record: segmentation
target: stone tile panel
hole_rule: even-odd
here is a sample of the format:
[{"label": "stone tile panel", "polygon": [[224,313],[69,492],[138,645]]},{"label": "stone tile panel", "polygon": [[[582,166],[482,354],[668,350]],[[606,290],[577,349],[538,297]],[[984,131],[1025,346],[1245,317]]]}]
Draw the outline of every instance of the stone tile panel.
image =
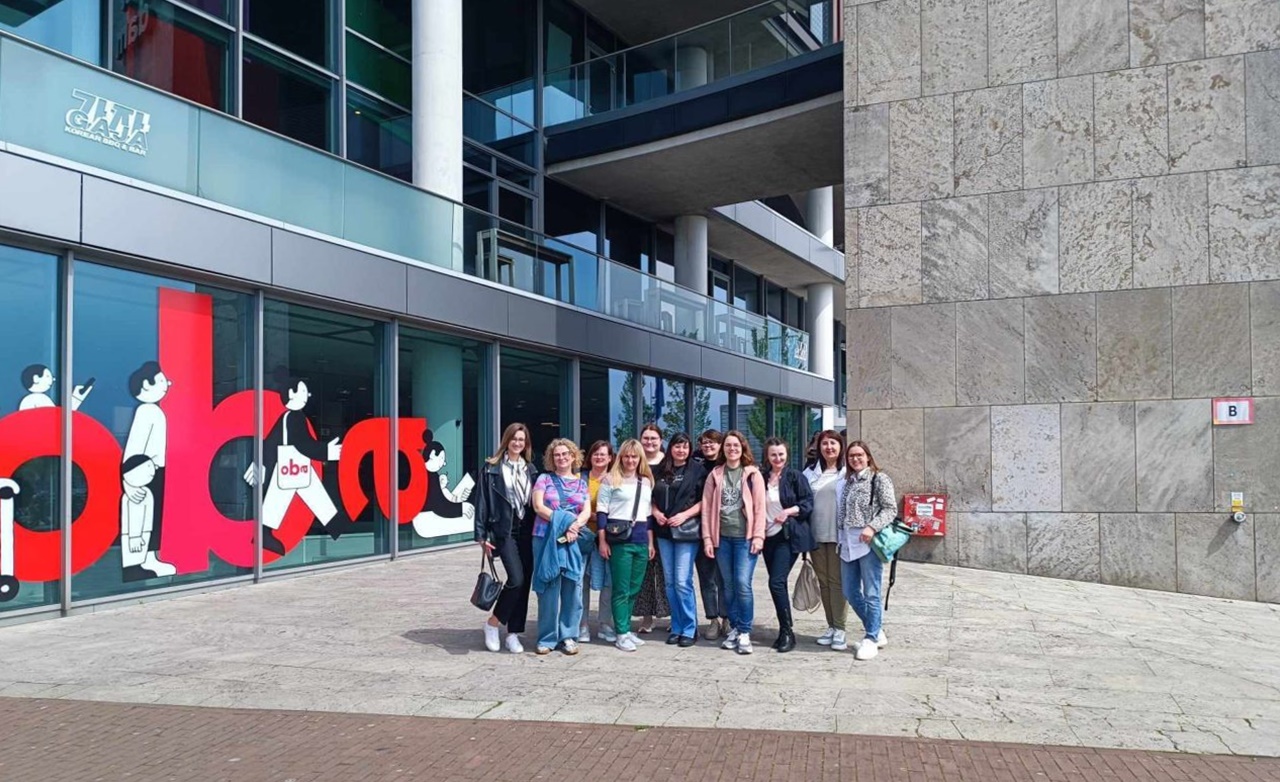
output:
[{"label": "stone tile panel", "polygon": [[922,303],[921,274],[921,208],[917,203],[863,209],[859,216],[859,302],[862,307],[884,306]]},{"label": "stone tile panel", "polygon": [[1247,121],[1247,159],[1249,165],[1264,165],[1280,163],[1280,49],[1271,51],[1254,53],[1245,56]]},{"label": "stone tile panel", "polygon": [[1095,77],[1095,113],[1097,125],[1095,139],[1096,172],[1099,179],[1162,175],[1169,171],[1168,98],[1166,67],[1155,67],[1111,72]]},{"label": "stone tile panel", "polygon": [[922,294],[925,302],[962,301],[988,298],[988,235],[989,213],[987,196],[925,202],[921,207],[922,231]]},{"label": "stone tile panel", "polygon": [[1249,281],[1280,279],[1280,254],[1275,248],[1280,247],[1280,165],[1209,173],[1209,191],[1212,195],[1209,222],[1210,279],[1215,282]]},{"label": "stone tile panel", "polygon": [[1142,512],[1183,512],[1206,511],[1211,509],[1214,483],[1213,442],[1210,401],[1206,399],[1163,401],[1138,401],[1136,406],[1137,484],[1138,510]]},{"label": "stone tile panel", "polygon": [[1250,392],[1252,377],[1250,349],[1249,290],[1246,284],[1231,284],[1175,288],[1172,294],[1173,316],[1173,344],[1174,396],[1181,398],[1245,395]]},{"label": "stone tile panel", "polygon": [[1025,401],[1024,384],[1024,324],[1023,301],[1018,299],[960,303],[956,305],[957,325],[956,350],[957,359],[956,380],[958,405],[998,405],[1021,404]]},{"label": "stone tile panel", "polygon": [[1089,181],[1094,178],[1094,80],[1092,76],[1080,76],[1026,84],[1023,88],[1025,187],[1032,188]]},{"label": "stone tile panel", "polygon": [[843,70],[844,100],[846,107],[857,106],[858,70],[858,34],[856,9],[848,7],[842,10],[842,41],[851,42],[843,48]]},{"label": "stone tile panel", "polygon": [[955,190],[958,195],[1022,189],[1023,171],[1022,89],[1016,85],[955,94]]},{"label": "stone tile panel", "polygon": [[1062,293],[1088,291],[1125,289],[1133,286],[1133,224],[1132,187],[1130,181],[1093,183],[1060,188],[1061,254],[1059,268],[1060,286]]},{"label": "stone tile panel", "polygon": [[846,206],[863,207],[886,203],[889,199],[889,107],[887,103],[845,110],[845,116]]},{"label": "stone tile panel", "polygon": [[1245,509],[1252,513],[1280,513],[1280,437],[1280,397],[1255,397],[1254,402],[1255,423],[1251,425],[1221,426],[1214,428],[1213,439],[1214,481],[1215,488],[1214,509],[1224,513],[1230,508],[1230,492],[1245,492]]},{"label": "stone tile panel", "polygon": [[1136,510],[1135,408],[1132,402],[1065,404],[1061,410],[1063,461],[1063,509],[1067,511],[1130,512]]},{"label": "stone tile panel", "polygon": [[1025,573],[1027,569],[1026,549],[1027,545],[1027,528],[1025,515],[1021,513],[959,513],[954,516],[961,531],[957,564],[963,567],[1018,573]]},{"label": "stone tile panel", "polygon": [[899,498],[906,493],[926,491],[924,476],[924,439],[923,410],[919,409],[901,410],[864,410],[861,417],[862,437],[871,449],[879,467],[891,476]]},{"label": "stone tile panel", "polygon": [[919,97],[921,87],[920,0],[886,0],[878,3],[862,5],[857,8],[858,46],[858,101],[864,105]]},{"label": "stone tile panel", "polygon": [[1096,301],[1091,293],[1028,298],[1024,304],[1026,343],[1026,398],[1029,403],[1077,401],[1093,401],[1096,397]]},{"label": "stone tile panel", "polygon": [[1104,583],[1123,586],[1170,591],[1177,591],[1176,552],[1174,513],[1158,514],[1103,514],[1099,517],[1100,529],[1100,580]]},{"label": "stone tile panel", "polygon": [[1172,397],[1172,315],[1171,292],[1167,289],[1102,293],[1097,295],[1098,343],[1098,399],[1105,400],[1159,399]]},{"label": "stone tile panel", "polygon": [[1062,506],[1061,489],[1062,477],[1060,419],[1058,405],[1026,405],[992,408],[992,509],[998,511],[1060,511]]},{"label": "stone tile panel", "polygon": [[1129,12],[1127,0],[1075,0],[1067,3],[1059,3],[1057,23],[1058,76],[1066,76],[1094,73],[1126,68],[1129,61],[1129,44],[1126,33]]},{"label": "stone tile panel", "polygon": [[1169,140],[1170,169],[1174,172],[1209,170],[1244,166],[1246,160],[1245,62],[1241,55],[1173,64],[1167,69],[1170,95]]},{"label": "stone tile panel", "polygon": [[845,309],[855,309],[860,306],[859,297],[859,210],[847,207],[844,214],[845,224]]},{"label": "stone tile panel", "polygon": [[990,407],[953,407],[926,410],[924,414],[925,458],[925,485],[929,491],[945,492],[948,496],[950,512],[991,511],[991,432]]},{"label": "stone tile panel", "polygon": [[849,410],[888,408],[891,402],[891,310],[887,308],[849,310],[846,316],[848,384],[847,395]]},{"label": "stone tile panel", "polygon": [[1255,600],[1254,524],[1235,524],[1224,514],[1176,514],[1178,590],[1184,593],[1243,600]]},{"label": "stone tile panel", "polygon": [[1280,4],[1272,0],[1205,0],[1205,24],[1206,54],[1211,57],[1221,55],[1280,48]]},{"label": "stone tile panel", "polygon": [[1257,591],[1257,600],[1280,604],[1280,515],[1270,514],[1255,514],[1249,521],[1254,527],[1255,549],[1255,564]]},{"label": "stone tile panel", "polygon": [[1205,0],[1129,0],[1130,66],[1139,67],[1189,60],[1202,59],[1205,55]]},{"label": "stone tile panel", "polygon": [[1197,173],[1167,177],[1141,178],[1133,181],[1133,287],[1159,287],[1203,284],[1209,282],[1207,178],[1205,174]]},{"label": "stone tile panel", "polygon": [[955,375],[956,359],[955,344],[956,322],[954,304],[932,304],[892,308],[891,325],[892,365],[891,374],[893,407],[914,407],[947,406],[955,404]]},{"label": "stone tile panel", "polygon": [[991,194],[989,199],[990,219],[989,272],[991,297],[1031,296],[1058,292],[1059,264],[1059,201],[1057,188]]},{"label": "stone tile panel", "polygon": [[1251,347],[1252,352],[1253,392],[1258,395],[1280,396],[1280,282],[1261,282],[1250,285]]},{"label": "stone tile panel", "polygon": [[985,0],[921,0],[921,63],[923,95],[957,92],[987,87],[987,10]]},{"label": "stone tile panel", "polygon": [[1099,523],[1097,514],[1083,513],[1029,513],[1026,520],[1027,534],[1027,572],[1031,575],[1095,582],[1100,579],[1099,564]]},{"label": "stone tile panel", "polygon": [[1056,27],[1056,3],[1052,0],[988,0],[988,19],[990,47],[990,82],[992,86],[1054,78],[1057,74]]},{"label": "stone tile panel", "polygon": [[944,95],[896,102],[890,105],[890,197],[894,202],[923,200],[952,196],[954,187],[954,109],[952,95]]}]

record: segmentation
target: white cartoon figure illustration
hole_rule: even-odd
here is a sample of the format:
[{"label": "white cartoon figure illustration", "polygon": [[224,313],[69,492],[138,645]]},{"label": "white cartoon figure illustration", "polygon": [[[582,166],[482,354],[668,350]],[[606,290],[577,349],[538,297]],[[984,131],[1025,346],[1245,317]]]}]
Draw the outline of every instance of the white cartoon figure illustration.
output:
[{"label": "white cartoon figure illustration", "polygon": [[337,461],[342,454],[338,437],[326,443],[321,442],[311,433],[308,420],[303,410],[312,396],[304,380],[290,378],[286,381],[279,392],[286,409],[264,440],[265,470],[258,476],[251,465],[243,477],[251,486],[264,476],[267,482],[262,506],[263,526],[262,548],[282,556],[285,552],[284,544],[275,536],[294,497],[298,495],[335,540],[341,533],[337,526],[329,527],[338,510],[321,481],[312,468],[312,461]]},{"label": "white cartoon figure illustration", "polygon": [[[33,364],[23,369],[20,380],[27,393],[21,401],[18,408],[21,411],[56,406],[50,392],[56,380],[48,366],[41,364]],[[72,393],[72,409],[77,410],[92,390],[95,378],[91,378],[84,384],[74,386]]]},{"label": "white cartoon figure illustration", "polygon": [[[121,507],[122,559],[125,581],[152,577],[171,576],[177,572],[174,566],[159,559],[164,519],[165,470],[167,445],[167,418],[158,403],[166,396],[172,384],[156,361],[147,361],[131,374],[128,381],[129,393],[140,402],[134,413],[123,454],[122,480],[124,496]],[[151,522],[145,535],[145,546],[142,552],[130,551],[130,525],[146,505],[150,507]],[[150,467],[143,467],[138,460],[139,455],[150,462]]]},{"label": "white cartoon figure illustration", "polygon": [[426,505],[413,519],[414,530],[419,536],[427,538],[473,531],[475,510],[474,505],[467,501],[474,487],[474,480],[470,474],[465,474],[453,490],[448,487],[449,479],[444,470],[446,463],[446,454],[444,446],[436,440],[432,429],[427,429],[423,434],[425,463],[428,485]]},{"label": "white cartoon figure illustration", "polygon": [[15,481],[8,479],[0,479],[0,602],[7,602],[15,598],[19,592],[20,584],[15,575],[14,536],[14,498],[19,492],[19,486]]},{"label": "white cartoon figure illustration", "polygon": [[154,462],[144,454],[137,454],[124,461],[122,469],[125,491],[121,498],[121,556],[124,582],[133,581],[154,577],[144,566],[149,554],[149,542],[153,535],[155,512],[154,494],[147,486],[153,481],[156,473]]}]

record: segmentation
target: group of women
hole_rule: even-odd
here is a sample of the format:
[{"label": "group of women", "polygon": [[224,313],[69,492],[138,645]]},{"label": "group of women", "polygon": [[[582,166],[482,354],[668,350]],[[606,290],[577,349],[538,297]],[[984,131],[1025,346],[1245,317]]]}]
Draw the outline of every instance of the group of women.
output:
[{"label": "group of women", "polygon": [[580,643],[590,641],[590,596],[598,592],[598,638],[626,652],[636,652],[655,615],[671,615],[667,644],[689,647],[699,638],[693,577],[697,573],[708,626],[700,635],[742,655],[753,653],[754,595],[752,581],[758,559],[763,556],[779,630],[772,648],[785,654],[797,646],[787,581],[799,557],[812,557],[828,628],[815,642],[835,650],[848,650],[847,606],[852,606],[865,635],[853,646],[857,660],[872,659],[887,642],[882,627],[881,562],[870,546],[871,538],[894,519],[897,505],[892,480],[878,468],[867,445],[828,429],[815,435],[804,472],[790,466],[787,443],[774,437],[764,443],[763,465],[757,465],[749,442],[741,432],[709,430],[699,436],[697,454],[687,433],[674,434],[665,445],[658,425],[646,424],[639,439],[627,439],[615,452],[609,441],[596,441],[584,453],[570,439],[556,438],[546,447],[541,472],[534,466],[530,432],[523,423],[507,425],[498,450],[481,469],[474,538],[502,563],[507,579],[483,630],[486,649],[522,653],[530,589],[538,594],[536,654],[578,654]]}]

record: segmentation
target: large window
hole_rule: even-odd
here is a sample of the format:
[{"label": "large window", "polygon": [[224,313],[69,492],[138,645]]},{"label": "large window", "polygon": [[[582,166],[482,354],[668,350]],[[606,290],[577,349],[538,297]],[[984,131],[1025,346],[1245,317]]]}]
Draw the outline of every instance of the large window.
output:
[{"label": "large window", "polygon": [[806,408],[798,404],[774,400],[773,435],[783,439],[787,444],[790,465],[800,469],[803,465],[805,451],[808,441],[808,425]]},{"label": "large window", "polygon": [[112,67],[117,72],[214,109],[225,111],[230,109],[230,31],[163,0],[150,0],[140,3],[135,0],[113,0],[113,21],[116,37],[112,50]]},{"label": "large window", "polygon": [[606,207],[604,255],[613,260],[647,273],[652,272],[653,236],[653,226],[612,207]]},{"label": "large window", "polygon": [[332,110],[334,86],[332,79],[260,47],[246,43],[243,65],[243,116],[245,120],[318,148],[331,151],[336,146]]},{"label": "large window", "polygon": [[[398,530],[400,550],[404,550],[472,539],[476,496],[471,496],[481,461],[489,455],[490,443],[483,441],[487,403],[487,346],[480,342],[403,327],[400,331],[398,404],[402,437],[400,452],[413,455],[400,460],[401,509]],[[409,429],[418,434],[416,439],[404,440]]]},{"label": "large window", "polygon": [[30,0],[0,0],[0,30],[5,31],[84,60],[96,65],[100,63],[101,37],[101,12],[99,0],[70,0],[34,2]]},{"label": "large window", "polygon": [[[268,299],[265,312],[264,403],[265,410],[263,524],[264,560],[269,567],[292,566],[378,554],[388,552],[387,521],[377,501],[359,502],[358,497],[374,498],[375,460],[386,454],[391,444],[385,421],[368,420],[388,415],[383,366],[384,323]],[[356,481],[343,481],[344,489],[358,485],[361,491],[339,491],[338,459],[344,457],[356,474]],[[359,458],[343,449],[357,447]]]},{"label": "large window", "polygon": [[584,362],[580,364],[579,383],[581,406],[581,431],[578,442],[585,448],[597,440],[607,440],[615,445],[636,435],[634,372]]},{"label": "large window", "polygon": [[51,255],[0,245],[0,272],[6,281],[0,300],[0,324],[7,338],[0,342],[0,375],[6,379],[7,401],[0,425],[4,432],[0,448],[0,612],[49,604],[58,602],[61,565],[59,482],[62,428],[60,408],[56,407],[66,383],[84,384],[65,376],[58,362],[60,346],[56,316],[58,309],[58,259]]},{"label": "large window", "polygon": [[[532,433],[535,458],[540,469],[543,451],[552,439],[562,436],[570,437],[574,436],[568,414],[569,362],[564,359],[540,353],[504,346],[500,350],[500,397],[501,419],[496,429],[499,433],[512,422],[523,422]],[[489,454],[497,446],[494,442],[490,447]]]},{"label": "large window", "polygon": [[736,406],[734,428],[741,431],[746,435],[754,457],[759,463],[763,457],[763,443],[769,436],[769,420],[767,410],[767,399],[739,393],[736,396]]},{"label": "large window", "polygon": [[74,526],[73,540],[96,535],[99,521],[108,528],[107,545],[88,567],[72,576],[73,599],[86,599],[249,572],[254,560],[253,493],[245,477],[253,459],[253,299],[247,295],[79,261],[75,272],[73,367],[65,379],[89,390],[78,410],[72,449],[78,469],[72,482],[73,496],[85,498],[84,519]]},{"label": "large window", "polygon": [[411,0],[345,0],[347,27],[394,52],[406,58],[411,57]]},{"label": "large window", "polygon": [[727,390],[695,384],[693,388],[693,431],[691,435],[695,437],[708,429],[717,429],[722,433],[731,428],[731,416],[730,395]]},{"label": "large window", "polygon": [[246,31],[321,66],[329,66],[332,60],[331,23],[331,8],[334,4],[329,0],[243,0],[244,27]]},{"label": "large window", "polygon": [[347,112],[347,157],[357,163],[407,181],[412,181],[411,117],[409,113],[349,88]]},{"label": "large window", "polygon": [[688,383],[682,379],[650,375],[644,375],[642,388],[643,398],[642,422],[656,422],[662,428],[666,439],[677,432],[686,432],[687,393]]}]

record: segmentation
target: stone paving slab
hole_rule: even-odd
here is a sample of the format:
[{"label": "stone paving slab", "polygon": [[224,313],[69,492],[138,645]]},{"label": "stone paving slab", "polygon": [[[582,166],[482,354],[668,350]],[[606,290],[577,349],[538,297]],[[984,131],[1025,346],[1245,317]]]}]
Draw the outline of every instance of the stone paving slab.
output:
[{"label": "stone paving slab", "polygon": [[851,782],[1001,782],[1008,780],[1146,782],[1263,782],[1280,778],[1280,760],[1072,747],[840,735],[760,729],[740,730],[634,727],[593,723],[527,722],[102,703],[85,701],[0,698],[0,723],[5,724],[5,741],[0,743],[0,779],[57,782],[128,779],[175,782],[350,782],[398,780],[526,780],[537,779],[804,780]]},{"label": "stone paving slab", "polygon": [[405,559],[1,628],[0,696],[443,717],[680,727],[726,727],[1269,756],[1280,754],[1280,606],[903,562],[885,623],[890,645],[868,663],[812,643],[822,629],[821,612],[797,617],[800,647],[783,656],[767,649],[776,631],[762,573],[756,578],[757,652],[744,658],[704,643],[685,650],[663,645],[664,632],[634,655],[592,642],[577,657],[495,654],[482,649],[481,615],[467,601],[474,579],[473,550],[428,553]]}]

